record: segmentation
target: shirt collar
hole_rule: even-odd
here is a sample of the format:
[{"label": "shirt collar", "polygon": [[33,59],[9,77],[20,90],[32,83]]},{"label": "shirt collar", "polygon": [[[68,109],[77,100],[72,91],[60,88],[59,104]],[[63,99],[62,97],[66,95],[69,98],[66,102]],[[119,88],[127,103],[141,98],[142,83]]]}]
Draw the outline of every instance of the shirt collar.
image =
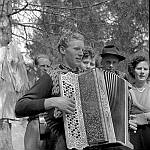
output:
[{"label": "shirt collar", "polygon": [[67,70],[74,73],[79,73],[79,71],[80,71],[78,67],[77,67],[74,69],[73,69],[68,66],[66,66],[66,65],[61,63],[60,66],[59,64],[60,69]]}]

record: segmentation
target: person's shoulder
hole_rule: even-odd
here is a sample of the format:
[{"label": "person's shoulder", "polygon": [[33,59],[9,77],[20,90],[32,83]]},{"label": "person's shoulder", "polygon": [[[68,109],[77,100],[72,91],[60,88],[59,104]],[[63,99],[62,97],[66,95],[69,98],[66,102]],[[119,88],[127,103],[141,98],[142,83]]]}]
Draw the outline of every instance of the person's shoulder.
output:
[{"label": "person's shoulder", "polygon": [[53,81],[59,80],[59,75],[65,70],[61,69],[60,64],[56,64],[58,65],[54,65],[49,68],[49,70],[47,70],[47,73],[48,75],[52,80]]},{"label": "person's shoulder", "polygon": [[148,83],[146,87],[146,90],[144,90],[145,94],[148,94],[148,97],[150,97],[150,84]]},{"label": "person's shoulder", "polygon": [[54,70],[52,71],[57,70],[60,68],[60,64],[53,64],[55,65],[51,65],[50,70]]},{"label": "person's shoulder", "polygon": [[150,83],[149,84],[148,82],[147,87],[150,92]]},{"label": "person's shoulder", "polygon": [[45,72],[41,77],[40,75],[40,78],[36,81],[38,82],[42,82],[51,80],[51,79],[48,73]]},{"label": "person's shoulder", "polygon": [[47,74],[49,75],[56,74],[54,73],[58,72],[59,68],[59,65],[53,65],[47,70]]}]

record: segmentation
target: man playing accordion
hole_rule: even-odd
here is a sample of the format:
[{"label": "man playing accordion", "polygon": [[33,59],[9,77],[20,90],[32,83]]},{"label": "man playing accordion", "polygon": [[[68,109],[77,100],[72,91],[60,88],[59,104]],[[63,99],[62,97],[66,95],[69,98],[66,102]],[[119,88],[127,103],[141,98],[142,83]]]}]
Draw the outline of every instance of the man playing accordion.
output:
[{"label": "man playing accordion", "polygon": [[[125,57],[119,54],[118,50],[115,46],[109,45],[111,46],[105,46],[101,55],[102,57],[102,67],[100,70],[96,69],[92,69],[93,71],[88,70],[84,73],[78,75],[78,79],[80,91],[75,93],[76,97],[75,100],[80,102],[76,102],[77,108],[81,111],[74,111],[76,112],[74,116],[66,116],[65,122],[65,128],[67,145],[71,150],[74,146],[76,149],[93,150],[129,150],[132,146],[129,141],[128,136],[128,97],[127,99],[128,83],[122,78],[126,78],[125,74],[117,70],[117,66],[119,62],[125,59]],[[68,87],[63,90],[64,95],[67,95],[68,88],[71,83],[73,79],[69,80],[70,79],[72,75],[66,76],[62,76],[62,87]],[[110,113],[109,107],[105,111],[106,105],[111,108],[111,117],[109,117],[109,111]],[[74,81],[72,84],[73,87],[75,84],[75,88],[78,89],[78,85]],[[78,94],[82,98],[81,103],[78,99]],[[63,80],[64,78],[68,79],[69,81]],[[106,122],[104,126],[102,122]],[[100,101],[105,101],[104,104]],[[100,94],[94,94],[98,92]],[[80,103],[82,104],[80,108]],[[66,82],[66,85],[63,83]],[[103,110],[103,112],[99,110]],[[121,144],[121,140],[123,143]]]},{"label": "man playing accordion", "polygon": [[[118,66],[120,62],[126,59],[124,56],[119,53],[119,51],[118,47],[117,47],[113,45],[108,45],[104,47],[101,54],[100,54],[102,59],[101,62],[101,68],[102,70],[106,70],[106,71],[114,73],[121,78],[122,78],[128,81],[128,78],[126,74],[118,70]],[[113,147],[103,148],[101,149],[108,150],[122,150],[131,149],[124,146],[114,146],[116,147],[111,146]],[[129,100],[128,106],[130,110],[131,101],[130,103],[130,98],[128,98]],[[129,87],[130,89],[130,85],[129,83]],[[108,97],[109,99],[109,96]]]},{"label": "man playing accordion", "polygon": [[[61,95],[59,83],[59,79],[60,75],[65,73],[70,72],[77,74],[81,71],[79,68],[81,64],[83,54],[84,44],[84,39],[82,35],[78,33],[68,32],[67,33],[61,37],[60,42],[59,41],[58,49],[62,57],[62,63],[52,67],[51,68],[47,73],[43,75],[27,93],[17,101],[15,109],[16,116],[19,117],[27,117],[25,116],[34,117],[39,117],[38,114],[43,113],[45,113],[44,116],[47,126],[45,130],[45,142],[46,140],[45,149],[43,150],[68,150],[66,140],[64,128],[64,123],[62,115],[62,111],[63,112],[67,114],[73,114],[75,110],[75,102],[72,97],[70,98]],[[89,149],[97,150],[104,149],[100,146],[102,145],[98,145],[94,147],[88,147],[84,149],[86,150],[91,150]],[[130,149],[128,148],[120,146],[114,148],[112,147],[108,149]],[[117,60],[120,60],[120,56],[119,59]]]},{"label": "man playing accordion", "polygon": [[[38,114],[42,113],[47,112],[49,117],[48,118],[46,113],[45,118],[47,120],[46,137],[46,143],[45,150],[65,150],[67,149],[66,145],[65,138],[63,123],[63,118],[61,117],[57,117],[61,111],[67,113],[73,113],[75,108],[75,103],[71,98],[63,97],[60,95],[59,82],[59,74],[62,72],[66,72],[70,71],[76,73],[80,72],[78,67],[80,66],[83,54],[84,44],[84,37],[80,34],[79,33],[67,32],[61,37],[60,42],[58,46],[59,51],[62,57],[62,63],[57,65],[53,67],[35,83],[35,85],[22,97],[18,100],[16,104],[15,111],[17,117],[24,117],[28,116],[30,117],[37,116],[38,118]],[[60,111],[58,111],[59,108]]]}]

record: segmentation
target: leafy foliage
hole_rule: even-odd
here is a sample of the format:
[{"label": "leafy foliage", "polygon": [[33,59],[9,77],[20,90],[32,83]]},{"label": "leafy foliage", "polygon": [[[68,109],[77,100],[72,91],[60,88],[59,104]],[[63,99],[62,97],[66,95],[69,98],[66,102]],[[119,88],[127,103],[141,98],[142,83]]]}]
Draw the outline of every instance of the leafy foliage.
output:
[{"label": "leafy foliage", "polygon": [[[23,23],[19,24],[21,21],[16,22],[20,25],[24,26],[26,33],[25,37],[27,48],[30,49],[31,55],[34,55],[38,53],[45,53],[49,55],[52,61],[58,61],[57,44],[62,33],[68,30],[73,30],[77,31],[81,33],[85,36],[86,44],[90,44],[97,51],[101,51],[104,45],[109,43],[117,45],[120,49],[120,51],[128,57],[129,55],[134,53],[137,51],[145,49],[147,52],[149,49],[149,0],[85,0],[52,0],[28,1],[23,0],[27,6],[23,11],[24,13],[28,13],[28,17],[32,25]],[[27,29],[32,27],[33,34],[27,33]],[[18,8],[22,6],[19,4]]]}]

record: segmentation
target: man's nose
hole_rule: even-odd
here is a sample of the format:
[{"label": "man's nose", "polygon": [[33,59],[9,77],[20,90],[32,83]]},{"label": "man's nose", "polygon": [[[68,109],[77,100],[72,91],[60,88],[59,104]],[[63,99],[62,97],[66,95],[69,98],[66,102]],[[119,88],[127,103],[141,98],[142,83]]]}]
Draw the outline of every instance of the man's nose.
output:
[{"label": "man's nose", "polygon": [[110,67],[110,68],[114,68],[112,67],[114,66],[111,62]]},{"label": "man's nose", "polygon": [[42,70],[47,71],[47,67],[43,67],[45,68]]},{"label": "man's nose", "polygon": [[80,49],[79,53],[77,54],[82,57],[83,55],[83,49]]},{"label": "man's nose", "polygon": [[87,64],[87,69],[90,69],[90,63]]},{"label": "man's nose", "polygon": [[44,71],[47,71],[49,67],[47,66],[45,66],[44,69]]}]

